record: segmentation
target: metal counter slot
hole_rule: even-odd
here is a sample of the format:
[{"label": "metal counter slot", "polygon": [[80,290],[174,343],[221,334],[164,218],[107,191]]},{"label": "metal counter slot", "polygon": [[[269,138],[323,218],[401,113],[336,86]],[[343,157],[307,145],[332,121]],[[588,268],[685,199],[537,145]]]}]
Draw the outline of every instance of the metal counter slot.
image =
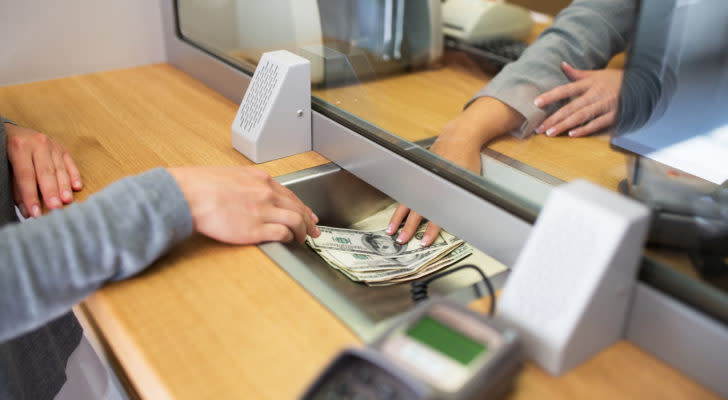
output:
[{"label": "metal counter slot", "polygon": [[[391,320],[412,306],[409,283],[384,287],[370,287],[353,282],[330,267],[308,246],[296,244],[267,243],[259,246],[264,252],[365,342],[370,341],[386,328]],[[330,163],[321,166],[278,177],[277,181],[290,189],[319,216],[321,225],[346,227],[392,204],[393,200],[371,186],[334,164]],[[477,273],[463,271],[448,276],[433,283],[430,287],[430,293],[446,296],[462,303],[470,302],[477,297],[473,285],[481,280]],[[503,273],[493,277],[495,287],[501,288],[507,274]]]}]

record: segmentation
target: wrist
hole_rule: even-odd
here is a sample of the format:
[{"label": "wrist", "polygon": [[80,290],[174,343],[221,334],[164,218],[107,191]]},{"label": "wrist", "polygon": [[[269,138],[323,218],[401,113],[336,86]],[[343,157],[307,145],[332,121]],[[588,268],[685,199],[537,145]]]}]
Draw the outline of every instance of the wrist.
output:
[{"label": "wrist", "polygon": [[456,123],[463,138],[472,144],[477,145],[481,147],[495,138],[509,133],[519,128],[525,120],[524,116],[514,109],[498,99],[491,97],[480,97],[473,101],[456,119]]},{"label": "wrist", "polygon": [[167,167],[166,170],[172,177],[177,185],[185,201],[194,220],[196,207],[197,209],[196,200],[193,195],[194,193],[194,188],[190,188],[190,185],[194,184],[194,180],[190,181],[187,177],[188,167]]},{"label": "wrist", "polygon": [[467,117],[470,122],[481,128],[481,136],[489,139],[512,132],[520,127],[525,119],[523,115],[514,108],[503,102],[493,97],[486,96],[475,99],[465,110],[462,115]]}]

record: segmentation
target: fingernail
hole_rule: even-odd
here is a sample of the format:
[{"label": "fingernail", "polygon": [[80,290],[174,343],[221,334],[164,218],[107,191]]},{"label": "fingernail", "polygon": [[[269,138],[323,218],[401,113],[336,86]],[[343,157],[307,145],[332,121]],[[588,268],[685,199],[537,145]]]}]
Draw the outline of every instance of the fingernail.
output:
[{"label": "fingernail", "polygon": [[319,219],[317,215],[312,211],[311,212],[311,217],[314,222],[314,223],[318,223],[319,221]]},{"label": "fingernail", "polygon": [[423,236],[421,242],[422,245],[425,246],[429,245],[431,238],[430,236],[426,234],[426,235]]},{"label": "fingernail", "polygon": [[80,190],[82,187],[82,182],[79,180],[74,180],[73,183],[74,188],[78,190]]},{"label": "fingernail", "polygon": [[546,135],[549,136],[553,136],[553,135],[555,132],[555,128],[548,128],[550,129],[546,130]]},{"label": "fingernail", "polygon": [[62,204],[61,200],[57,197],[53,196],[55,197],[51,197],[48,202],[48,206],[51,208],[57,208],[62,206]]},{"label": "fingernail", "polygon": [[31,209],[31,215],[34,217],[40,217],[41,215],[41,210],[39,206],[38,205],[34,205]]},{"label": "fingernail", "polygon": [[400,244],[404,243],[406,238],[406,235],[404,233],[400,233],[396,239],[395,241]]},{"label": "fingernail", "polygon": [[315,228],[315,233],[318,237],[321,233],[321,231],[319,227],[317,225]]},{"label": "fingernail", "polygon": [[542,107],[544,103],[543,99],[539,98],[537,98],[534,100],[534,104],[538,107]]},{"label": "fingernail", "polygon": [[570,137],[574,137],[576,134],[577,133],[573,130],[570,130],[568,133],[568,134]]},{"label": "fingernail", "polygon": [[23,205],[25,204],[19,204],[18,207],[20,211],[20,212],[22,216],[27,218],[29,215],[27,211],[27,208]]},{"label": "fingernail", "polygon": [[73,200],[72,192],[69,190],[64,190],[61,195],[64,201],[65,201],[69,202]]},{"label": "fingernail", "polygon": [[536,128],[536,132],[539,133],[539,134],[544,132],[545,128],[543,125],[541,125]]},{"label": "fingernail", "polygon": [[385,231],[388,235],[392,235],[394,232],[394,228],[393,224],[389,224],[386,228]]}]

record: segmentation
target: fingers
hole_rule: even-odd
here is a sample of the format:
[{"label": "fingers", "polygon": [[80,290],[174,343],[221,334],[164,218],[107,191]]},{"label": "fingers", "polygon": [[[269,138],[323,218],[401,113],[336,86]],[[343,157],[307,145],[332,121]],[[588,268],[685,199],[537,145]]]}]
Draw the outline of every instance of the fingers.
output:
[{"label": "fingers", "polygon": [[388,225],[385,231],[388,235],[392,235],[397,232],[398,229],[404,219],[408,214],[410,210],[409,208],[402,204],[400,204],[396,209],[392,216]]},{"label": "fingers", "polygon": [[289,190],[275,181],[264,171],[254,168],[224,167],[175,167],[167,169],[177,183],[189,206],[195,229],[202,234],[225,243],[238,244],[252,244],[267,241],[288,241],[295,240],[303,244],[308,234],[314,237],[320,236],[320,230],[315,225],[319,218]]},{"label": "fingers", "polygon": [[412,238],[418,227],[422,221],[423,217],[417,213],[411,210],[408,216],[404,226],[398,235],[395,241],[400,244],[406,243]]},{"label": "fingers", "polygon": [[83,186],[81,175],[79,170],[72,158],[70,153],[64,150],[62,157],[64,164],[70,180],[71,186],[74,191],[78,191],[82,190]]},{"label": "fingers", "polygon": [[[405,217],[407,217],[405,224],[395,240],[399,244],[407,243],[413,236],[423,219],[421,215],[400,204],[394,212],[389,224],[385,231],[387,234],[391,235],[397,232],[397,229],[401,224]],[[437,238],[440,231],[440,227],[430,221],[425,231],[421,240],[422,246],[429,246]]]},{"label": "fingers", "polygon": [[56,168],[51,150],[33,152],[32,161],[34,165],[37,183],[46,205],[51,209],[61,208],[63,203],[60,199],[58,181],[59,174],[56,173]]},{"label": "fingers", "polygon": [[421,241],[422,246],[429,246],[437,238],[440,231],[440,227],[432,222],[429,222]]},{"label": "fingers", "polygon": [[14,178],[13,183],[13,193],[14,201],[18,208],[21,214],[24,218],[28,218],[31,216],[29,206],[26,206],[26,204],[21,196],[21,190],[18,185],[18,180]]},{"label": "fingers", "polygon": [[[571,84],[571,100],[543,122],[536,130],[537,133],[544,133],[549,136],[557,136],[565,132],[574,137],[584,136],[601,130],[611,125],[614,120],[623,73],[618,70],[607,69],[590,71],[576,69],[563,62],[561,66],[565,74],[574,82],[554,89],[536,98],[535,103],[539,105],[546,105],[549,100],[556,99],[560,96],[565,95]],[[582,92],[574,92],[574,86],[582,87]],[[561,100],[568,98],[564,96]]]},{"label": "fingers", "polygon": [[263,224],[259,229],[257,233],[258,241],[263,242],[273,242],[271,241],[289,242],[294,239],[294,235],[292,231],[285,226],[280,224]]},{"label": "fingers", "polygon": [[580,111],[590,103],[585,96],[580,96],[559,109],[542,123],[536,130],[537,133],[544,133],[548,136],[556,136],[562,132],[557,129],[557,125]]},{"label": "fingers", "polygon": [[561,66],[563,73],[573,82],[563,85],[561,85],[539,96],[534,100],[534,104],[539,107],[543,107],[558,101],[564,100],[572,97],[579,96],[589,89],[589,82],[581,82],[581,81],[591,76],[594,71],[582,70],[577,69],[562,61]]},{"label": "fingers", "polygon": [[583,126],[572,129],[568,132],[569,136],[574,137],[580,137],[589,135],[607,128],[613,124],[617,112],[612,111],[592,120],[587,124]]},{"label": "fingers", "polygon": [[555,88],[538,96],[534,101],[535,105],[541,108],[553,103],[583,94],[588,88],[588,86],[581,82],[574,82],[558,86]]},{"label": "fingers", "polygon": [[13,170],[14,194],[16,203],[21,211],[26,210],[25,217],[39,217],[42,213],[37,187],[35,171],[32,161],[32,156],[28,150],[23,147],[19,142],[8,142],[8,158]]},{"label": "fingers", "polygon": [[570,80],[574,81],[583,79],[589,77],[592,71],[585,70],[581,70],[573,67],[566,62],[561,62],[561,69]]},{"label": "fingers", "polygon": [[300,213],[288,209],[272,207],[265,213],[263,227],[272,224],[277,224],[285,227],[292,233],[293,237],[297,242],[302,243],[306,240],[307,228],[306,223],[303,217]]},{"label": "fingers", "polygon": [[51,159],[54,165],[58,193],[61,203],[67,204],[73,201],[73,196],[72,192],[71,179],[67,170],[65,162],[63,158],[63,149],[57,149],[60,151],[51,151]]},{"label": "fingers", "polygon": [[47,136],[27,128],[12,126],[7,128],[8,138],[7,154],[13,171],[14,198],[22,214],[26,217],[38,217],[42,214],[41,197],[48,209],[55,209],[73,201],[73,190],[80,190],[82,186],[80,172],[64,147]]},{"label": "fingers", "polygon": [[273,201],[274,206],[280,209],[294,214],[301,220],[303,228],[304,240],[306,234],[316,237],[320,236],[320,231],[316,224],[315,219],[317,222],[318,219],[313,212],[296,198],[292,199],[286,196],[280,196]]},{"label": "fingers", "polygon": [[556,136],[568,131],[585,123],[600,115],[603,111],[602,107],[597,104],[592,104],[585,107],[578,108],[573,112],[569,114],[565,118],[546,130],[546,134],[549,136]]},{"label": "fingers", "polygon": [[274,200],[274,204],[278,207],[284,208],[297,213],[302,216],[305,224],[305,232],[313,237],[318,237],[321,233],[319,229],[316,225],[319,220],[318,216],[297,197],[292,191],[274,180],[270,179],[270,184],[278,197]]}]

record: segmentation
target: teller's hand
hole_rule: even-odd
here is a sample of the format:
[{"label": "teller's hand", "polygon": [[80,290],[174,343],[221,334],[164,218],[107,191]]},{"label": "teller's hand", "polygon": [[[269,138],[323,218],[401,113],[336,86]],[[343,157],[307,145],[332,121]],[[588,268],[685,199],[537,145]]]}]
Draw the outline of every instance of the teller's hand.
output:
[{"label": "teller's hand", "polygon": [[[445,126],[442,132],[429,150],[448,160],[477,174],[481,174],[481,157],[480,153],[482,146],[497,137],[508,133],[515,129],[522,124],[524,117],[514,109],[494,98],[488,97],[483,97],[476,100],[463,112]],[[406,222],[395,240],[399,243],[407,243],[411,238],[424,218],[401,203],[394,212],[386,229],[387,234],[394,235],[404,220]],[[430,221],[420,242],[425,246],[429,246],[437,237],[441,228]]]},{"label": "teller's hand", "polygon": [[537,97],[534,102],[539,107],[544,107],[555,102],[567,99],[571,99],[568,103],[551,115],[536,129],[536,133],[544,133],[548,136],[556,136],[566,132],[572,137],[578,137],[585,136],[609,127],[614,123],[623,74],[622,70],[611,69],[593,70],[583,70],[575,69],[563,61],[561,68],[572,82],[555,88]]}]

